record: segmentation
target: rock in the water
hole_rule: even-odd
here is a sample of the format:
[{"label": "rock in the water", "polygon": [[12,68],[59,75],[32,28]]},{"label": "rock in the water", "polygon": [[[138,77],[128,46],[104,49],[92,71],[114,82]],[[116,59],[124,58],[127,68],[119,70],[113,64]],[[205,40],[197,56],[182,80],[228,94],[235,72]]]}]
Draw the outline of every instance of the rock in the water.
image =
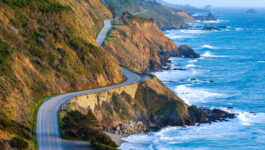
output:
[{"label": "rock in the water", "polygon": [[215,20],[213,21],[217,20],[216,16],[212,13],[209,13],[206,19],[207,20]]},{"label": "rock in the water", "polygon": [[202,107],[190,106],[188,109],[189,113],[191,117],[191,125],[194,125],[196,123],[207,123],[219,121],[227,121],[227,119],[231,119],[235,117],[235,114],[223,111],[224,110],[217,109],[213,109],[213,110],[206,107]]},{"label": "rock in the water", "polygon": [[194,16],[195,21],[196,20],[205,21],[216,21],[217,20],[216,16],[212,13],[209,13],[208,16],[198,15],[199,16]]},{"label": "rock in the water", "polygon": [[249,9],[245,12],[248,13],[257,13],[255,9],[251,8],[253,9]]},{"label": "rock in the water", "polygon": [[181,57],[190,58],[198,58],[201,56],[199,54],[195,53],[193,49],[187,45],[181,45],[178,50],[180,54]]},{"label": "rock in the water", "polygon": [[201,56],[195,52],[192,48],[187,45],[182,45],[177,49],[179,50],[169,51],[160,51],[160,55],[167,59],[170,57],[177,57],[192,58],[198,58]]},{"label": "rock in the water", "polygon": [[219,28],[215,27],[212,25],[204,25],[203,30],[221,30]]},{"label": "rock in the water", "polygon": [[229,28],[226,26],[217,26],[217,28],[222,29]]}]

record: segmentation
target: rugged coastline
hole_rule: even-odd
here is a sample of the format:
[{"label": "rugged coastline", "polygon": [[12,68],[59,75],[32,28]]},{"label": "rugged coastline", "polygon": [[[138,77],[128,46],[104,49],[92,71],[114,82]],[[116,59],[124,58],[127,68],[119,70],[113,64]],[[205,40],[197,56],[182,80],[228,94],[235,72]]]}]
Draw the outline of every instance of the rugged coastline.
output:
[{"label": "rugged coastline", "polygon": [[123,65],[136,72],[143,73],[149,73],[153,71],[160,70],[167,64],[169,57],[175,57],[196,58],[200,57],[199,54],[195,53],[193,49],[186,45],[180,46],[178,47],[172,40],[165,36],[162,30],[156,25],[155,21],[151,19],[147,19],[139,16],[134,16],[126,11],[122,16],[121,20],[117,20],[113,23],[120,25],[114,27],[108,34],[109,38],[104,42],[103,46],[108,52],[112,53],[117,60]]},{"label": "rugged coastline", "polygon": [[80,96],[73,99],[68,103],[64,105],[61,114],[63,116],[72,111],[77,111],[85,115],[91,112],[90,115],[94,116],[95,120],[101,129],[115,141],[118,146],[121,142],[121,138],[129,135],[143,133],[148,133],[154,131],[158,131],[163,128],[169,126],[193,126],[205,123],[209,123],[221,121],[227,121],[235,117],[235,114],[230,113],[217,109],[212,109],[205,107],[188,106],[160,81],[155,76],[154,78],[143,82],[144,83],[137,83],[123,87],[114,89],[107,91]]},{"label": "rugged coastline", "polygon": [[[119,146],[122,142],[121,138],[131,135],[156,131],[168,126],[193,126],[205,123],[209,123],[221,121],[227,121],[235,117],[235,114],[226,112],[219,109],[212,109],[205,107],[188,106],[167,87],[154,76],[152,79],[120,88],[114,89],[107,91],[80,96],[73,99],[63,107],[61,114],[63,117],[72,111],[77,111],[85,115],[90,111],[89,115],[93,116],[100,127],[100,132],[103,132],[114,141]],[[159,34],[164,37],[161,30],[157,29],[152,20],[145,19],[140,17],[136,17],[128,13],[124,13],[121,19],[123,25],[114,28],[114,32],[118,31],[117,33],[109,32],[109,39],[104,43],[104,47],[109,50],[115,50],[109,46],[117,43],[117,40],[127,41],[129,38],[131,43],[130,45],[139,47],[140,42],[133,43],[132,40],[136,40],[140,38],[132,38],[128,31],[120,28],[132,28],[138,32],[145,29],[145,33],[141,35],[144,40],[148,39],[151,32],[148,28],[156,29],[159,36]],[[193,49],[187,45],[182,45],[178,47],[170,42],[172,41],[163,37],[166,42],[172,45],[160,45],[161,50],[154,48],[149,50],[156,55],[158,59],[151,59],[149,64],[143,68],[137,69],[134,71],[142,72],[158,70],[167,64],[170,57],[200,58],[199,54],[195,53]],[[117,53],[116,57],[127,66],[131,69],[136,69],[131,65],[131,61],[127,63],[123,60],[128,60],[128,58]],[[155,44],[162,44],[156,39],[152,39]],[[159,60],[159,64],[154,63],[153,60]],[[164,49],[170,47],[167,51]],[[116,44],[115,48],[119,48]],[[124,49],[125,47],[120,46]]]}]

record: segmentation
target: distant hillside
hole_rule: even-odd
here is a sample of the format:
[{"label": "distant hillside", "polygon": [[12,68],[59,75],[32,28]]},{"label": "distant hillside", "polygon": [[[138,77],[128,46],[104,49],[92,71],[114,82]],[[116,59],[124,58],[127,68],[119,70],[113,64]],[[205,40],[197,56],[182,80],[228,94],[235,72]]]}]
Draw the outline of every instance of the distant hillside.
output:
[{"label": "distant hillside", "polygon": [[192,16],[191,16],[186,12],[182,10],[179,10],[167,7],[159,3],[151,1],[137,0],[128,0],[124,1],[110,0],[104,0],[105,4],[110,7],[114,8],[116,15],[120,17],[121,16],[123,12],[135,13],[140,11],[147,10],[147,11],[139,15],[149,19],[153,19],[161,29],[171,29],[185,27],[188,22],[193,22],[194,20]]},{"label": "distant hillside", "polygon": [[186,11],[193,14],[194,13],[200,12],[204,12],[208,10],[202,9],[195,7],[192,6],[187,4],[188,5],[174,4],[168,3],[163,0],[158,0],[158,2],[168,7],[181,10]]},{"label": "distant hillside", "polygon": [[[95,40],[96,35],[103,25],[103,19],[112,18],[111,13],[100,0],[73,0],[69,1],[61,0],[0,0],[0,149],[12,149],[9,145],[25,147],[33,150],[33,141],[35,137],[35,129],[34,125],[36,121],[34,115],[36,115],[37,109],[43,99],[47,96],[72,91],[82,90],[121,82],[124,78],[121,72],[118,62],[106,51],[98,46]],[[13,144],[15,143],[22,143],[21,145]]]}]

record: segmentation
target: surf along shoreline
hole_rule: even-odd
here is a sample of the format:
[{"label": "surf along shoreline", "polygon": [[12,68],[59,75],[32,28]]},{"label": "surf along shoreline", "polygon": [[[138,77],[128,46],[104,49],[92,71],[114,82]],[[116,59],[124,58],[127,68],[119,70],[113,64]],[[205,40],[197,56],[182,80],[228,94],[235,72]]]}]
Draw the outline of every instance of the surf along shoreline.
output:
[{"label": "surf along shoreline", "polygon": [[[191,105],[188,110],[192,121],[186,124],[180,125],[184,127],[187,125],[188,126],[200,126],[200,124],[202,124],[206,123],[211,124],[212,122],[223,121],[227,121],[231,119],[235,118],[235,114],[219,109],[213,109],[208,107],[204,107],[204,106],[199,107],[192,105]],[[125,138],[131,135],[143,134],[147,134],[151,132],[156,132],[162,129],[168,127],[166,126],[160,128],[146,129],[139,130],[135,132],[131,133],[125,133],[122,131],[128,129],[126,125],[127,124],[122,124],[117,128],[115,128],[111,130],[107,130],[105,133],[111,137],[113,141],[115,141],[117,145],[121,146],[121,144],[126,142],[126,141],[122,139]],[[163,65],[163,69],[157,71],[165,70],[169,70],[171,69],[169,64],[171,63],[169,59],[172,57],[184,57],[182,56],[177,56],[171,53],[165,52],[166,53],[161,52],[161,54],[166,56],[167,61],[163,61],[165,62]],[[180,49],[192,49],[187,45],[183,45],[185,46]],[[137,122],[132,122],[128,124],[135,124],[139,122]]]}]

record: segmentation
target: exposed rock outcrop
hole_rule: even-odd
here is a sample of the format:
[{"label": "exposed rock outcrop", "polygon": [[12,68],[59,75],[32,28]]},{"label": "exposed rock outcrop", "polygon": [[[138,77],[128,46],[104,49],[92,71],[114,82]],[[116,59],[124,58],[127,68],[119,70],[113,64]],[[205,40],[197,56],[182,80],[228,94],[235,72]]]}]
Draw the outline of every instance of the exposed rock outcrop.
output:
[{"label": "exposed rock outcrop", "polygon": [[198,56],[190,47],[186,46],[181,46],[179,49],[174,42],[164,35],[163,31],[159,29],[153,20],[146,19],[138,16],[134,16],[129,13],[124,13],[121,20],[123,24],[111,31],[109,35],[109,39],[104,43],[104,48],[114,55],[121,63],[129,68],[134,71],[139,72],[148,72],[161,69],[164,64],[167,63],[168,58],[172,56],[177,57],[186,57],[197,58]]},{"label": "exposed rock outcrop", "polygon": [[190,106],[188,109],[188,111],[191,117],[190,122],[191,120],[190,125],[195,125],[197,123],[209,123],[219,121],[227,121],[229,119],[233,119],[235,116],[235,114],[230,113],[223,111],[219,109],[211,109],[207,107],[202,107]]},{"label": "exposed rock outcrop", "polygon": [[166,56],[166,58],[171,57],[177,57],[192,58],[199,58],[200,56],[199,54],[195,53],[195,52],[192,48],[187,45],[182,45],[177,49],[179,50],[169,51],[160,51],[160,53],[162,56]]},{"label": "exposed rock outcrop", "polygon": [[124,135],[126,136],[134,134],[139,134],[145,132],[147,129],[145,124],[140,121],[130,121],[119,125],[111,130],[109,130],[107,131],[111,133]]},{"label": "exposed rock outcrop", "polygon": [[213,21],[217,20],[216,16],[212,13],[210,13],[206,16],[200,15],[194,16],[195,21],[196,20],[203,21]]},{"label": "exposed rock outcrop", "polygon": [[249,9],[245,12],[248,13],[257,13],[255,9],[251,8],[253,9]]},{"label": "exposed rock outcrop", "polygon": [[137,83],[108,91],[80,96],[73,99],[63,107],[69,109],[66,111],[73,110],[77,110],[85,114],[90,108],[97,119],[105,130],[112,133],[126,135],[142,133],[142,132],[155,131],[167,126],[177,126],[196,125],[196,123],[209,123],[217,121],[227,121],[227,120],[235,117],[235,115],[218,109],[211,109],[204,107],[188,106],[169,89],[160,81],[156,77],[142,83]]},{"label": "exposed rock outcrop", "polygon": [[202,29],[205,30],[221,30],[217,27],[214,27],[213,25],[204,25]]}]

